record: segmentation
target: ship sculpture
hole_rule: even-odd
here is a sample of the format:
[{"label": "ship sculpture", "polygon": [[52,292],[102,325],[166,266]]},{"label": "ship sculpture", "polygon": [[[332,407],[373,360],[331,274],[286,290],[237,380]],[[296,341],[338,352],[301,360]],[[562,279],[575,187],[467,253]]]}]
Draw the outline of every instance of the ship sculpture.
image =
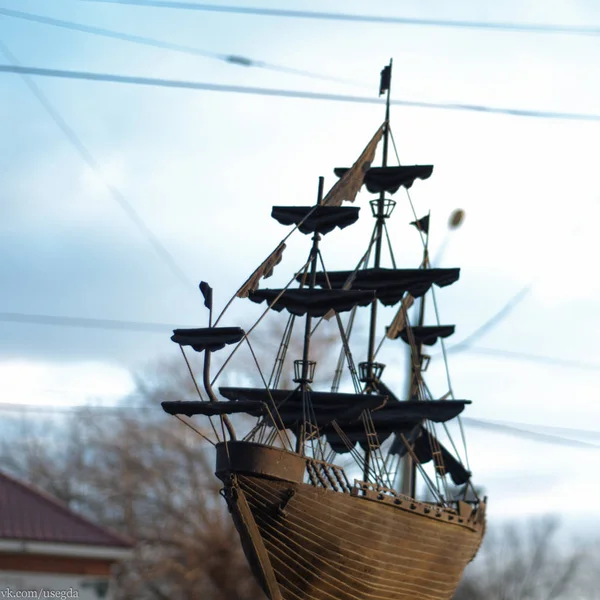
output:
[{"label": "ship sculpture", "polygon": [[[465,568],[478,551],[484,533],[486,501],[480,497],[454,443],[443,445],[435,428],[450,432],[446,422],[457,419],[469,401],[456,399],[451,390],[441,398],[432,397],[425,374],[430,357],[423,350],[454,333],[453,325],[425,324],[425,298],[439,288],[458,281],[459,268],[433,268],[428,260],[429,214],[411,222],[423,247],[423,259],[416,268],[396,267],[386,225],[396,203],[389,196],[431,176],[432,165],[389,166],[391,62],[381,73],[380,95],[387,92],[386,119],[352,167],[334,170],[339,179],[326,195],[321,177],[316,204],[309,206],[274,206],[271,217],[293,229],[233,296],[265,305],[265,311],[253,328],[225,327],[212,317],[212,289],[205,281],[199,285],[210,313],[208,328],[175,330],[171,339],[182,347],[204,353],[203,385],[207,399],[196,384],[200,400],[163,402],[164,411],[177,417],[199,415],[216,419],[216,475],[224,482],[222,492],[254,575],[270,600],[445,600],[452,598]],[[285,312],[289,315],[270,378],[262,376],[262,387],[212,387],[211,354],[227,348],[231,353],[260,333],[261,319],[272,311]],[[369,202],[375,225],[366,250],[354,268],[346,271],[326,271],[319,244],[321,237],[354,224],[359,216],[359,207],[342,204],[354,201],[362,185],[376,197]],[[316,363],[311,357],[311,339],[323,320],[338,322],[341,352],[331,387],[325,391],[313,387]],[[313,236],[308,258],[283,289],[259,288],[281,260],[287,237],[296,231]],[[398,394],[385,384],[384,365],[377,362],[378,332],[383,340],[397,340],[411,351],[407,391]],[[368,345],[356,365],[349,341],[355,314],[362,309],[369,313]],[[279,388],[291,339],[299,333],[303,353],[293,363],[293,387]],[[239,412],[256,419],[250,431],[239,440],[233,425]],[[398,307],[390,325],[379,332],[377,315],[379,305]],[[383,141],[382,166],[371,167],[379,142]],[[350,380],[354,392],[339,392],[343,372]],[[392,256],[392,266],[382,267],[384,249]],[[339,465],[351,457],[354,467]]]}]

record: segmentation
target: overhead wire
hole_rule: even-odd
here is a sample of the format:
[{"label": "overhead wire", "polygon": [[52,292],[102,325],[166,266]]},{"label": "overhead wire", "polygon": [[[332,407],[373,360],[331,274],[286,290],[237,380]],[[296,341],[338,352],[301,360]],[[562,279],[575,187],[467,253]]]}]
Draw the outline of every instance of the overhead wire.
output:
[{"label": "overhead wire", "polygon": [[[150,410],[158,409],[158,406],[148,407],[141,405],[128,405],[120,404],[112,405],[90,404],[67,405],[45,404],[0,402],[0,411],[11,412],[55,413],[60,414],[87,411],[109,414],[113,413],[119,415],[125,412],[136,413],[142,417],[147,416]],[[575,436],[600,437],[600,431],[595,430],[572,428],[560,428],[538,424],[502,421],[502,422],[484,419],[468,417],[462,417],[466,425],[486,427],[507,431],[512,430],[516,434],[524,433],[534,435],[549,441],[553,438],[557,438],[561,441],[578,441],[555,435],[556,432]],[[543,429],[554,432],[551,435],[527,430],[531,428]],[[588,445],[596,447],[593,443]],[[582,441],[580,444],[587,445]]]},{"label": "overhead wire", "polygon": [[[463,417],[464,424],[497,432],[530,439],[534,441],[585,448],[600,448],[597,444],[570,439],[559,436],[535,432],[511,425],[507,425],[490,421],[468,417]],[[583,435],[595,434],[597,432],[588,432]]]},{"label": "overhead wire", "polygon": [[[502,307],[464,339],[448,348],[447,351],[458,352],[468,351],[473,343],[494,328],[514,311],[530,294],[538,280],[553,269],[552,265],[543,269],[538,269],[534,277],[502,306]],[[568,235],[573,236],[578,232],[585,220],[578,219],[574,227]],[[507,358],[511,354],[510,351],[499,350],[498,355],[504,354]],[[577,366],[575,361],[569,361],[567,360],[563,366]],[[557,361],[561,359],[552,359],[548,357],[540,357],[542,361]],[[527,354],[527,358],[531,360],[535,355]],[[479,352],[482,353],[486,350],[480,349]],[[593,204],[598,204],[596,199]],[[525,353],[520,357],[525,358]],[[488,353],[494,350],[489,349]]]},{"label": "overhead wire", "polygon": [[44,315],[6,312],[0,312],[0,321],[25,324],[30,324],[69,327],[111,330],[155,333],[159,333],[163,334],[167,331],[174,329],[176,325],[168,324],[134,321],[110,319]]},{"label": "overhead wire", "polygon": [[507,301],[505,305],[481,325],[461,341],[445,349],[447,353],[465,351],[475,341],[483,336],[503,320],[528,296],[533,286],[530,284],[524,287]]},{"label": "overhead wire", "polygon": [[0,8],[0,15],[43,24],[85,33],[158,48],[221,61],[243,67],[254,67],[288,74],[360,87],[367,87],[367,84],[333,76],[285,66],[254,59],[245,56],[212,52],[188,45],[160,40],[152,38],[79,23],[11,9]]},{"label": "overhead wire", "polygon": [[[106,319],[62,316],[4,312],[0,312],[0,322],[41,325],[90,329],[108,330],[112,331],[158,333],[162,335],[178,326],[174,324],[111,319]],[[523,360],[567,368],[576,368],[593,371],[600,370],[600,363],[586,362],[524,352],[475,346],[462,349],[457,347],[457,352],[466,351],[477,354],[486,355],[515,360]]]},{"label": "overhead wire", "polygon": [[106,179],[102,172],[99,164],[71,126],[66,121],[35,82],[29,75],[27,67],[22,67],[17,59],[4,43],[0,40],[0,51],[12,65],[4,67],[15,70],[13,72],[20,74],[24,82],[90,169],[98,176],[113,199],[140,233],[148,242],[159,257],[169,269],[186,287],[193,285],[170,253],[155,234],[151,231],[137,211],[120,190]]},{"label": "overhead wire", "polygon": [[[368,104],[385,104],[380,98],[339,94],[323,93],[307,91],[219,84],[195,81],[122,75],[118,74],[18,66],[14,65],[0,65],[0,72],[27,75],[67,79],[117,83],[177,89],[197,90],[292,98]],[[390,101],[390,105],[418,108],[462,111],[533,118],[559,120],[569,120],[589,122],[600,122],[600,114],[497,107],[473,104],[418,101],[394,99]]]},{"label": "overhead wire", "polygon": [[472,346],[466,349],[471,354],[478,354],[510,359],[517,360],[523,360],[555,366],[574,368],[593,371],[600,371],[600,363],[589,362],[528,353],[524,352],[475,346]]},{"label": "overhead wire", "polygon": [[506,31],[532,33],[561,34],[575,35],[596,36],[600,35],[600,27],[572,25],[486,21],[454,20],[392,16],[369,15],[335,12],[322,12],[246,6],[237,6],[210,4],[191,2],[156,0],[79,0],[83,2],[172,9],[241,14],[249,15],[335,21],[358,22],[448,28],[475,29],[482,29],[490,31]]}]

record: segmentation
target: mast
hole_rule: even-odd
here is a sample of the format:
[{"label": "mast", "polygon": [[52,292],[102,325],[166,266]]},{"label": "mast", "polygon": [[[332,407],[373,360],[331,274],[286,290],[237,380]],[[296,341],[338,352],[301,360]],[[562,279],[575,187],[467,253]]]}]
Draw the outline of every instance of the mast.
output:
[{"label": "mast", "polygon": [[[383,138],[383,146],[382,167],[387,167],[389,139],[390,100],[391,84],[392,58],[389,64],[381,73],[380,96],[383,91],[385,86],[387,88],[385,122]],[[380,267],[383,232],[385,217],[385,191],[382,190],[377,201],[376,208],[373,212],[376,219],[374,268]],[[376,346],[377,306],[378,302],[376,298],[371,305],[369,340],[367,362],[368,360],[368,374],[369,378],[373,379],[373,374]],[[365,451],[363,474],[363,480],[368,482],[368,476],[370,464],[370,450],[368,447]]]},{"label": "mast", "polygon": [[[375,268],[380,267],[383,230],[385,220],[384,209],[385,192],[382,190],[377,201],[376,211],[374,215],[376,219],[375,250],[375,255],[374,264]],[[390,96],[392,60],[390,60],[390,65],[383,70],[388,70],[388,79],[386,105],[385,127],[383,138],[383,148],[382,167],[386,167],[389,141]],[[368,360],[371,364],[374,360],[376,337],[377,307],[377,302],[374,301],[371,308],[370,328],[368,354]]]},{"label": "mast", "polygon": [[[423,364],[423,346],[422,342],[416,342],[413,355],[413,346],[409,344],[409,369],[408,400],[419,400],[419,386]],[[409,452],[403,457],[401,492],[411,497],[415,497],[416,493],[416,482],[417,466]],[[429,260],[428,256],[429,224],[424,231],[417,223],[417,228],[421,234],[425,234],[425,241],[422,267],[427,269]],[[422,295],[419,309],[418,326],[423,328],[425,319],[426,294]]]},{"label": "mast", "polygon": [[[315,363],[309,360],[310,342],[312,322],[312,318],[308,312],[306,316],[303,346],[303,356],[301,361],[295,361],[295,382],[300,383],[303,400],[303,404],[305,408],[308,400],[307,395],[310,391],[310,384],[313,380]],[[318,253],[318,247],[321,237],[319,233],[315,231],[312,239],[313,243],[310,256],[310,270],[309,289],[314,289],[315,285]],[[303,454],[306,422],[306,419],[297,432],[296,449],[297,453]],[[323,197],[324,177],[320,176],[318,186],[317,205],[321,205]]]}]

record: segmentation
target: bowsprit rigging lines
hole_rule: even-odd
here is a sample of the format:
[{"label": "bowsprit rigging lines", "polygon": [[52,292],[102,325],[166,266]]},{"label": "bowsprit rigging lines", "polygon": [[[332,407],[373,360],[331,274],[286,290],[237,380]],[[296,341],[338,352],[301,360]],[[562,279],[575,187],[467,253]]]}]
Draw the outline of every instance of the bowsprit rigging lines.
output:
[{"label": "bowsprit rigging lines", "polygon": [[[100,82],[106,82],[178,89],[211,91],[226,93],[236,93],[266,96],[367,104],[382,104],[381,100],[372,97],[293,90],[218,84],[185,80],[179,80],[79,71],[10,65],[0,65],[0,72],[16,74]],[[473,104],[433,102],[394,99],[390,103],[395,106],[402,106],[415,108],[473,112],[479,113],[543,119],[600,122],[600,114],[498,107]]]}]

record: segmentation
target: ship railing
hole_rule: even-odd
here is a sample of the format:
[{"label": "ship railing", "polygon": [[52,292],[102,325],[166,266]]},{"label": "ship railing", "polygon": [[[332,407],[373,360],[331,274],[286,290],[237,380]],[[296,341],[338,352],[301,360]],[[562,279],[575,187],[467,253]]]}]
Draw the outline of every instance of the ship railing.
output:
[{"label": "ship railing", "polygon": [[312,458],[308,458],[306,467],[309,479],[312,485],[316,487],[323,487],[338,492],[351,494],[352,487],[342,467],[323,461]]},{"label": "ship railing", "polygon": [[[367,482],[355,479],[351,494],[356,495],[371,495],[376,494],[379,499],[383,499],[385,496],[404,501],[410,504],[415,502],[414,498],[387,487],[371,482]],[[443,504],[437,502],[419,501],[423,504],[429,505],[434,508],[438,512],[456,515],[458,507],[458,502]]]},{"label": "ship railing", "polygon": [[385,486],[372,482],[367,482],[355,479],[351,494],[356,495],[367,495],[368,492],[375,493],[379,496],[388,496],[409,502],[414,502],[414,499],[409,496],[405,495]]}]

